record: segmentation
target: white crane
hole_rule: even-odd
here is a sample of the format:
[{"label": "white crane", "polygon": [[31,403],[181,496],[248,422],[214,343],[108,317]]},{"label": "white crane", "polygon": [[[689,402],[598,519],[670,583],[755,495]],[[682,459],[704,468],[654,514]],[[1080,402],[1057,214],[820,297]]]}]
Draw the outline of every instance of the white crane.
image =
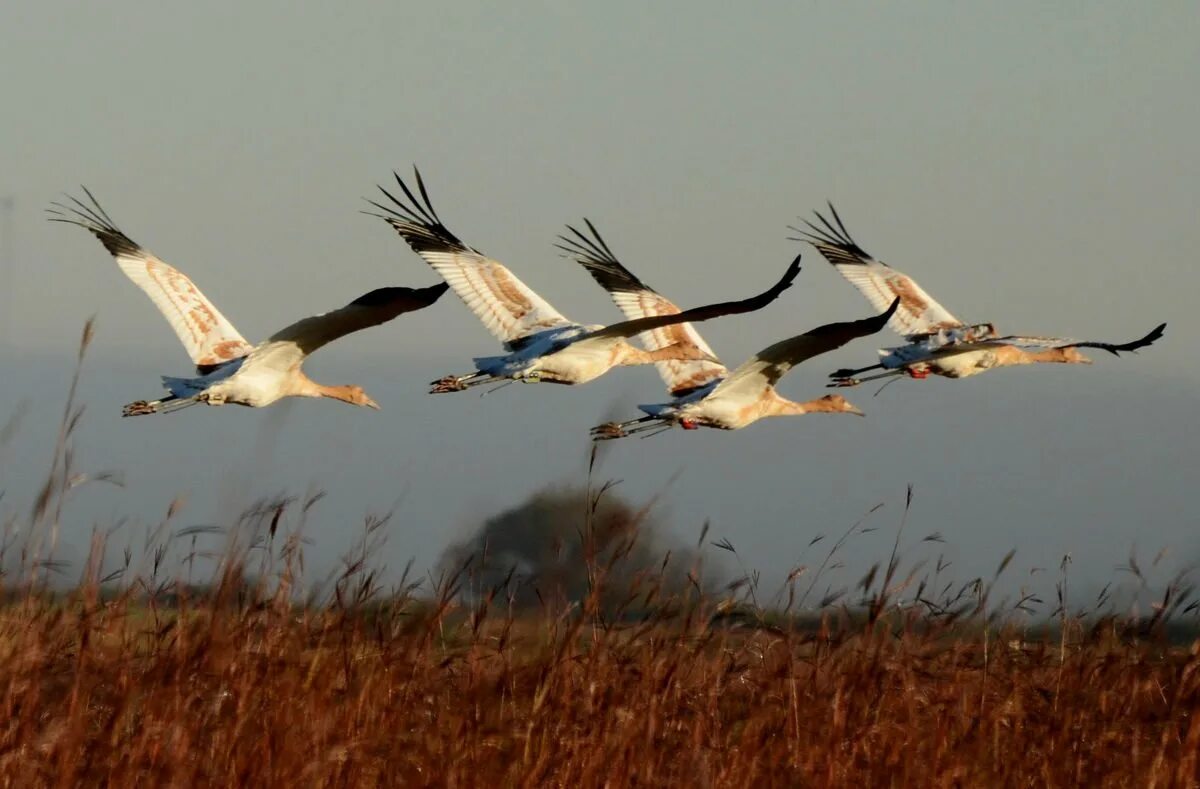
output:
[{"label": "white crane", "polygon": [[[671,344],[684,344],[701,349],[711,358],[698,362],[662,362],[657,367],[673,399],[670,403],[638,405],[647,416],[623,422],[610,422],[594,427],[592,433],[596,440],[617,438],[650,430],[667,429],[677,425],[687,430],[708,427],[730,430],[739,429],[765,417],[820,413],[848,413],[862,416],[863,412],[839,395],[828,395],[805,402],[794,402],[779,395],[774,387],[778,380],[800,362],[841,346],[853,339],[880,331],[898,306],[894,303],[884,314],[860,321],[830,324],[769,346],[730,373],[715,357],[695,329],[685,322],[641,334],[642,342],[652,349]],[[628,319],[637,320],[650,316],[682,314],[672,302],[643,283],[617,259],[593,225],[585,219],[592,238],[569,226],[574,238],[562,237],[560,247],[590,272]]]},{"label": "white crane", "polygon": [[[903,346],[879,350],[880,363],[856,369],[843,368],[832,373],[830,387],[850,387],[866,381],[902,375],[921,380],[931,374],[951,378],[963,378],[1000,367],[1041,363],[1092,364],[1079,348],[1098,348],[1117,355],[1147,347],[1161,337],[1166,324],[1160,324],[1140,339],[1120,344],[1055,337],[999,335],[992,323],[966,325],[931,297],[913,279],[872,257],[851,238],[835,208],[829,204],[833,222],[815,211],[821,226],[805,220],[808,230],[791,227],[818,250],[824,258],[878,310],[897,298],[901,304],[891,319],[890,327],[909,342]],[[887,372],[860,378],[861,373],[879,369]]]},{"label": "white crane", "polygon": [[420,257],[445,278],[448,284],[505,348],[505,355],[474,358],[475,371],[468,374],[447,376],[431,383],[431,393],[458,391],[494,380],[580,384],[590,381],[616,366],[645,364],[654,362],[711,360],[710,352],[687,343],[671,343],[645,352],[626,341],[637,334],[688,321],[699,321],[762,309],[789,287],[799,271],[800,256],[794,259],[779,282],[765,292],[744,300],[706,305],[677,314],[648,316],[607,326],[578,324],[567,319],[499,262],[466,245],[443,224],[433,208],[420,174],[414,173],[420,200],[398,174],[393,174],[407,201],[379,187],[392,205],[369,202],[384,213],[374,214],[388,222]]},{"label": "white crane", "polygon": [[174,411],[200,402],[214,406],[230,403],[253,407],[264,407],[284,397],[328,398],[375,409],[380,407],[357,385],[326,386],[310,380],[301,369],[306,358],[320,347],[350,333],[386,322],[402,314],[432,305],[447,289],[445,283],[422,289],[390,287],[373,290],[338,310],[302,319],[255,346],[248,343],[187,276],[141,247],[120,230],[85,187],[89,205],[71,196],[72,205],[53,203],[51,220],[81,226],[97,237],[127,276],[147,294],[174,330],[196,366],[196,377],[162,377],[168,395],[153,401],[138,400],[123,407],[124,416]]}]

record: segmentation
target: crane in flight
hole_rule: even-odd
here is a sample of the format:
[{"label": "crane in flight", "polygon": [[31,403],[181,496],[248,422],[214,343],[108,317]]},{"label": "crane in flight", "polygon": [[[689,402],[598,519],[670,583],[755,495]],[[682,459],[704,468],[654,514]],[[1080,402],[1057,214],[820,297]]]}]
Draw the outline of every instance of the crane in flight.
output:
[{"label": "crane in flight", "polygon": [[[851,237],[832,203],[828,204],[832,220],[815,211],[819,225],[804,219],[807,229],[790,227],[815,248],[826,260],[878,310],[897,298],[900,304],[889,322],[891,328],[906,339],[906,345],[879,350],[880,362],[860,368],[843,368],[832,373],[830,387],[851,387],[867,381],[899,376],[925,380],[930,374],[950,378],[963,378],[1001,367],[1045,363],[1092,364],[1081,348],[1096,348],[1117,355],[1147,347],[1162,336],[1166,323],[1161,324],[1139,339],[1120,344],[1055,337],[1020,335],[999,335],[993,323],[965,324],[930,296],[916,281],[868,254]],[[885,371],[865,378],[858,376],[876,369]]]},{"label": "crane in flight", "polygon": [[322,385],[305,376],[302,366],[307,357],[321,347],[345,335],[392,320],[402,314],[432,305],[447,289],[445,283],[426,288],[387,287],[374,290],[335,310],[296,321],[255,346],[249,343],[185,274],[153,255],[119,229],[85,186],[88,203],[69,196],[70,204],[52,203],[50,220],[76,225],[92,232],[113,257],[121,270],[147,295],[169,323],[195,365],[195,377],[161,377],[168,394],[155,400],[140,400],[124,405],[123,416],[171,412],[199,403],[215,406],[230,403],[261,408],[286,397],[327,398],[374,409],[380,408],[358,385]]}]

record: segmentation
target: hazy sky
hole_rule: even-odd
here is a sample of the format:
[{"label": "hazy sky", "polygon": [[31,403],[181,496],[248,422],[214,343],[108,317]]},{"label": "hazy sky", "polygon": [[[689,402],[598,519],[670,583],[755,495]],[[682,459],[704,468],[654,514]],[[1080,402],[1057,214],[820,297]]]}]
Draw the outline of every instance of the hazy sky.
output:
[{"label": "hazy sky", "polygon": [[[382,285],[431,285],[437,278],[384,223],[357,213],[390,171],[420,164],[442,219],[468,242],[503,261],[569,317],[603,323],[618,317],[604,293],[550,245],[564,223],[591,217],[626,264],[683,306],[762,289],[797,252],[785,226],[832,199],[861,245],[915,277],[958,316],[1012,330],[1124,341],[1168,320],[1167,337],[1140,357],[1098,359],[1092,368],[1009,369],[966,381],[901,382],[874,399],[870,388],[852,393],[870,418],[814,417],[760,423],[740,432],[677,433],[609,445],[602,470],[637,500],[663,489],[663,513],[689,538],[710,518],[714,536],[731,538],[751,565],[779,574],[817,532],[839,532],[883,499],[883,537],[863,537],[861,556],[885,557],[907,482],[918,486],[910,534],[943,533],[963,575],[992,567],[1011,546],[1024,566],[1053,566],[1070,550],[1079,572],[1106,579],[1135,543],[1148,555],[1169,544],[1180,560],[1199,554],[1195,407],[1200,178],[1200,12],[1194,3],[762,4],[757,10],[725,3],[375,3],[299,7],[293,3],[13,3],[0,7],[0,71],[6,75],[0,153],[0,197],[12,196],[12,268],[0,297],[0,422],[26,397],[34,406],[0,464],[2,508],[24,510],[46,461],[79,328],[96,313],[99,334],[81,391],[90,408],[79,446],[84,466],[125,470],[126,489],[85,492],[74,503],[72,534],[125,515],[150,518],[180,492],[189,495],[186,522],[206,522],[258,495],[316,485],[330,490],[312,535],[323,556],[345,548],[362,514],[401,502],[384,560],[427,565],[482,512],[511,505],[546,483],[582,480],[589,426],[664,396],[652,368],[619,371],[585,387],[515,386],[489,397],[425,395],[427,382],[498,346],[454,297],[324,350],[308,367],[318,381],[361,383],[385,408],[379,413],[308,401],[261,411],[196,408],[167,418],[119,419],[120,404],[157,393],[157,375],[187,373],[186,357],[160,317],[86,232],[43,221],[46,203],[85,183],[128,234],[190,275],[250,340]],[[867,303],[809,248],[797,285],[764,312],[701,327],[727,363],[823,322],[866,316]],[[797,370],[780,388],[796,400],[817,396],[830,369],[871,361],[878,343],[867,339]]]}]

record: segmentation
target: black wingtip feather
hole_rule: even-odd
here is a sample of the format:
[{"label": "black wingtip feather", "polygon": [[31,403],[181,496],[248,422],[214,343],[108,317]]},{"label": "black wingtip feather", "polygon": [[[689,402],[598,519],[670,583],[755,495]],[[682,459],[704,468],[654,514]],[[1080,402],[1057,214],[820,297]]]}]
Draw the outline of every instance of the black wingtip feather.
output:
[{"label": "black wingtip feather", "polygon": [[896,297],[887,309],[874,319],[878,322],[881,329],[885,326],[898,309],[901,302],[901,297]]},{"label": "black wingtip feather", "polygon": [[583,220],[591,234],[589,236],[570,224],[566,225],[567,229],[575,238],[563,235],[558,236],[560,242],[554,246],[584,267],[597,283],[608,292],[655,292],[622,264],[605,241],[593,223],[586,216]]},{"label": "black wingtip feather", "polygon": [[782,289],[790,287],[802,269],[800,264],[802,260],[802,254],[798,253],[789,265],[785,273],[784,277],[781,281]]},{"label": "black wingtip feather", "polygon": [[425,305],[430,305],[437,301],[449,288],[448,283],[440,283],[426,288],[394,287],[384,287],[373,290],[355,299],[350,305],[366,307],[376,307],[390,304],[401,298],[410,298]]},{"label": "black wingtip feather", "polygon": [[417,194],[397,172],[393,170],[393,175],[406,200],[401,198],[381,185],[376,185],[379,190],[393,205],[385,205],[366,198],[368,203],[385,213],[364,212],[387,221],[404,239],[415,252],[438,251],[480,253],[467,245],[443,224],[433,206],[418,169],[414,166]]},{"label": "black wingtip feather", "polygon": [[[881,331],[886,325],[899,306],[900,299],[896,297],[886,311],[874,316],[858,320],[828,324],[820,327],[808,333],[811,336],[818,336],[830,334],[835,335],[848,334],[852,337],[867,336]],[[840,369],[834,376],[839,377],[838,373],[846,372]]]},{"label": "black wingtip feather", "polygon": [[814,245],[819,251],[823,247],[831,247],[844,253],[847,257],[838,257],[837,263],[847,263],[856,262],[864,264],[873,258],[854,240],[831,201],[827,201],[830,213],[833,218],[832,223],[820,211],[814,211],[814,214],[823,227],[819,227],[808,219],[802,219],[808,230],[789,225],[789,229],[800,235],[790,240],[805,241]]},{"label": "black wingtip feather", "polygon": [[716,303],[689,309],[673,314],[649,316],[620,322],[582,336],[586,338],[591,337],[618,336],[626,337],[663,326],[689,322],[700,322],[723,316],[748,313],[764,308],[775,300],[785,290],[789,288],[801,269],[800,264],[803,255],[798,254],[791,262],[781,278],[766,291],[742,300]]},{"label": "black wingtip feather", "polygon": [[583,220],[591,232],[601,248],[613,261],[617,260],[617,256],[612,251],[595,226],[586,216]]},{"label": "black wingtip feather", "polygon": [[449,290],[449,283],[443,282],[421,289],[421,290],[428,293],[432,298],[430,303],[437,301],[441,296]]},{"label": "black wingtip feather", "polygon": [[54,201],[46,211],[51,214],[48,220],[79,226],[91,232],[102,244],[109,253],[115,256],[123,254],[133,255],[143,253],[142,248],[122,231],[100,205],[95,197],[86,186],[80,187],[91,202],[90,205],[69,194],[65,196],[74,206]]},{"label": "black wingtip feather", "polygon": [[1128,343],[1119,344],[1096,342],[1081,342],[1061,347],[1094,348],[1107,351],[1115,356],[1119,356],[1123,352],[1135,353],[1140,349],[1150,346],[1163,336],[1166,324],[1165,322],[1158,325],[1143,337]]},{"label": "black wingtip feather", "polygon": [[418,189],[424,201],[425,206],[428,210],[430,216],[439,224],[441,223],[435,209],[434,209],[422,177],[415,163],[413,167]]}]

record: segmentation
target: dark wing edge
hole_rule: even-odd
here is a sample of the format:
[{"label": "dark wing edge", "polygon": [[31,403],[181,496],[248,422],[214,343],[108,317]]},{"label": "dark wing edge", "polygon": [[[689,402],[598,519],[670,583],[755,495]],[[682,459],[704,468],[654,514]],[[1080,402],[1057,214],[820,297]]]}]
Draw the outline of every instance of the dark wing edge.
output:
[{"label": "dark wing edge", "polygon": [[801,269],[800,264],[802,256],[798,254],[792,261],[779,281],[766,291],[755,296],[738,301],[721,302],[685,310],[673,315],[650,316],[643,318],[616,323],[579,338],[580,339],[607,337],[627,337],[664,326],[687,322],[699,322],[718,317],[751,312],[764,308],[790,287]]},{"label": "dark wing edge", "polygon": [[412,306],[409,311],[429,306],[436,302],[449,288],[448,284],[444,282],[424,288],[396,287],[386,287],[373,290],[353,300],[349,306],[375,307],[381,307],[398,303],[406,299]]},{"label": "dark wing edge", "polygon": [[565,225],[573,236],[559,235],[555,247],[584,267],[602,288],[610,293],[619,292],[635,293],[644,291],[654,293],[653,289],[649,287],[620,263],[592,222],[585,217],[583,220],[591,234],[591,238],[572,225]]},{"label": "dark wing edge", "polygon": [[55,201],[46,209],[51,221],[75,225],[84,228],[96,236],[112,256],[145,254],[143,248],[120,230],[85,185],[80,187],[92,204],[90,205],[69,194],[65,197],[74,205],[69,205]]},{"label": "dark wing edge", "polygon": [[425,288],[386,287],[373,290],[355,299],[341,308],[302,319],[271,335],[264,344],[279,342],[294,342],[306,357],[324,346],[341,338],[365,329],[384,324],[404,314],[428,307],[438,300],[448,289],[448,285],[442,283]]},{"label": "dark wing edge", "polygon": [[898,308],[901,300],[898,296],[885,311],[874,316],[853,321],[840,322],[823,325],[806,333],[807,337],[818,338],[828,336],[846,336],[845,343],[851,339],[867,336],[881,331],[886,325]]},{"label": "dark wing edge", "polygon": [[1117,344],[1098,342],[1082,342],[1072,343],[1057,347],[1064,348],[1074,347],[1079,348],[1094,348],[1107,351],[1118,357],[1121,352],[1130,352],[1134,353],[1138,350],[1151,345],[1164,335],[1165,322],[1160,324],[1142,338],[1123,344]]},{"label": "dark wing edge", "polygon": [[727,386],[737,386],[738,382],[757,375],[764,376],[768,384],[772,386],[799,363],[836,349],[856,339],[874,334],[882,330],[898,307],[900,299],[896,298],[887,310],[877,315],[862,319],[821,325],[802,334],[779,341],[759,351],[748,361],[733,371],[718,387],[714,394]]},{"label": "dark wing edge", "polygon": [[818,226],[806,219],[803,220],[808,229],[788,225],[788,229],[800,234],[789,239],[811,243],[832,264],[866,265],[875,259],[853,240],[832,203],[828,202],[828,206],[833,219],[832,223],[818,211],[813,211],[822,226]]},{"label": "dark wing edge", "polygon": [[382,219],[392,226],[418,254],[428,251],[438,252],[482,254],[467,245],[445,226],[433,207],[418,168],[414,165],[414,174],[419,198],[397,172],[393,171],[393,176],[407,200],[401,199],[379,184],[378,189],[391,201],[392,205],[385,205],[368,198],[366,202],[383,212],[365,211],[361,212]]}]

